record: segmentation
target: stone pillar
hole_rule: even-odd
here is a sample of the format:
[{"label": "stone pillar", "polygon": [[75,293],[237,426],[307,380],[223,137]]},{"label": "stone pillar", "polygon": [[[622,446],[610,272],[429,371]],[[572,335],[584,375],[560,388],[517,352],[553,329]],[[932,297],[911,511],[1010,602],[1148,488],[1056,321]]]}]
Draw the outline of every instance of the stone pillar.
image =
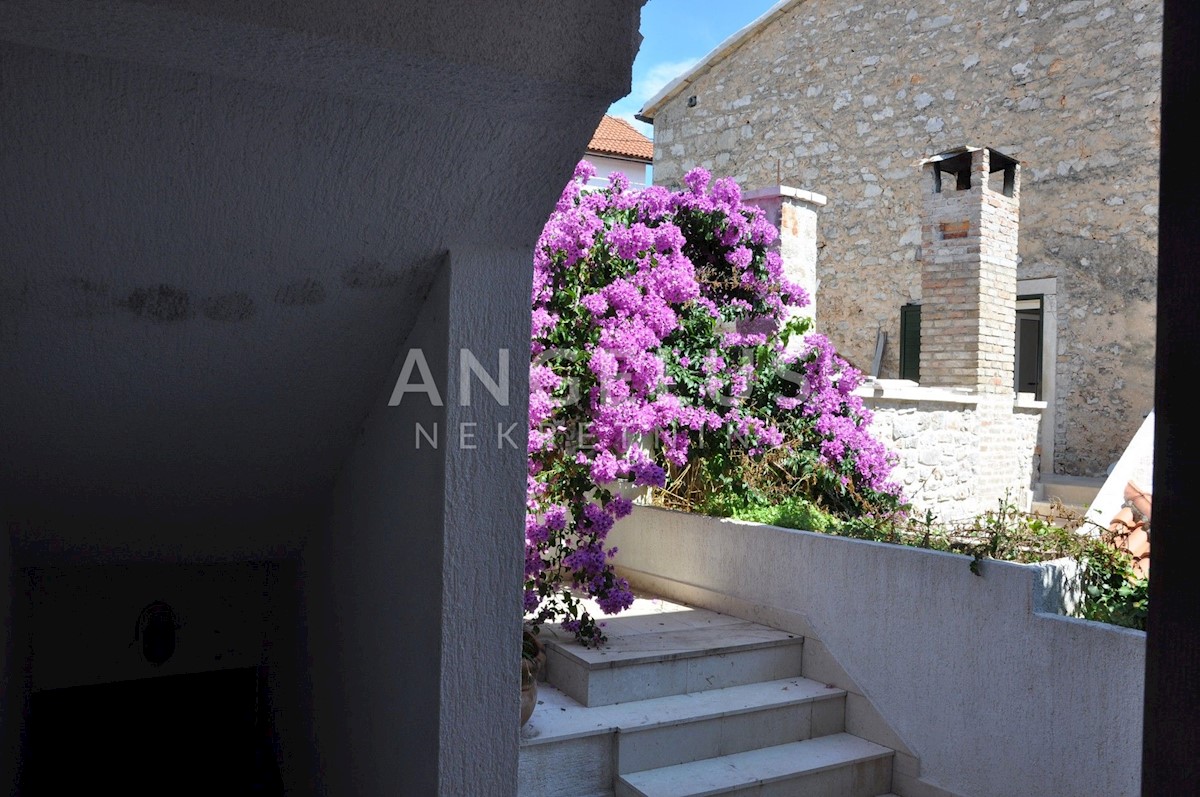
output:
[{"label": "stone pillar", "polygon": [[922,291],[920,372],[922,385],[952,388],[969,388],[980,393],[1013,395],[1014,386],[1016,274],[1019,197],[1019,163],[991,148],[964,147],[934,156],[923,163],[925,206],[922,227]]},{"label": "stone pillar", "polygon": [[805,289],[810,299],[810,304],[796,312],[794,316],[815,318],[817,283],[816,271],[817,249],[817,211],[827,203],[827,198],[820,194],[783,185],[775,185],[743,193],[744,204],[761,208],[770,222],[779,230],[779,239],[775,246],[782,258],[784,272],[788,279]]}]

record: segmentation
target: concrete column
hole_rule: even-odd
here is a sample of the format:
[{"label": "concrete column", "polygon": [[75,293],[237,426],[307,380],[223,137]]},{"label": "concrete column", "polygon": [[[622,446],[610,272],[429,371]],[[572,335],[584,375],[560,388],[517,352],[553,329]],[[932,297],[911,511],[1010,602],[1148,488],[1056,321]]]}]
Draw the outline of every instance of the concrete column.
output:
[{"label": "concrete column", "polygon": [[922,225],[922,265],[921,384],[939,387],[966,387],[982,393],[1012,395],[1014,382],[1017,231],[1019,208],[1019,163],[993,149],[964,147],[931,157],[923,164],[925,214]]},{"label": "concrete column", "polygon": [[[526,486],[529,350],[529,291],[533,260],[530,248],[480,248],[450,250],[451,282],[447,335],[451,358],[446,405],[447,443],[444,474],[440,689],[438,795],[515,795],[519,746],[519,669]],[[493,379],[507,378],[507,391],[492,392],[464,366],[464,350],[470,352]]]},{"label": "concrete column", "polygon": [[816,319],[817,287],[817,212],[828,202],[825,196],[809,191],[782,185],[776,185],[745,192],[742,197],[745,204],[761,208],[770,222],[780,231],[775,247],[782,257],[784,272],[788,279],[804,288],[809,294],[810,304],[796,312],[795,316]]}]

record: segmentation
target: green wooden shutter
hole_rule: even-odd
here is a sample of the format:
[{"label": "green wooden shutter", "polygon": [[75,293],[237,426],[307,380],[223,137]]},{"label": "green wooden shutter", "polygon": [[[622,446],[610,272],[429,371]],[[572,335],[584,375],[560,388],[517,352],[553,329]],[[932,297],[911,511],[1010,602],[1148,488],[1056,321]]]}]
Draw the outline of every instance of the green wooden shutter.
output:
[{"label": "green wooden shutter", "polygon": [[919,382],[920,342],[920,304],[907,304],[901,307],[900,353],[900,378]]}]

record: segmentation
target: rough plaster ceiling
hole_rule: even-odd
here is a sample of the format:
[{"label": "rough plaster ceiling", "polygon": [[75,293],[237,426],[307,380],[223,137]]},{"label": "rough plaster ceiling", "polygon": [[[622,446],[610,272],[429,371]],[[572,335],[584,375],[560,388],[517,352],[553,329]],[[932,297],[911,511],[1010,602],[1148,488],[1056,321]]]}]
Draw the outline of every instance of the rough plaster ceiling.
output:
[{"label": "rough plaster ceiling", "polygon": [[[403,29],[363,44],[360,8],[341,30],[315,30],[326,12],[296,15],[273,27],[215,3],[191,3],[187,13],[134,3],[74,4],[0,3],[0,241],[0,491],[16,508],[104,516],[242,518],[296,510],[325,496],[447,249],[482,242],[529,246],[604,107],[627,89],[633,42],[602,42],[605,18],[584,9],[534,17],[544,6],[526,2],[501,22],[490,16],[450,30],[441,13],[410,18]],[[621,80],[584,78],[587,58],[625,60]],[[531,36],[566,56],[516,56],[511,41]]]}]

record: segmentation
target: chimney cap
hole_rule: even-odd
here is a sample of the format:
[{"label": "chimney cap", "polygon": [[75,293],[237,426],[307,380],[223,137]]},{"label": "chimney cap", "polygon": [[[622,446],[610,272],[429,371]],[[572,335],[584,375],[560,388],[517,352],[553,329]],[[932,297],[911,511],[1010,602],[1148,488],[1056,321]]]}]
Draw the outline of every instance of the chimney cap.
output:
[{"label": "chimney cap", "polygon": [[933,155],[923,160],[921,164],[939,163],[951,160],[981,149],[987,149],[989,154],[989,165],[991,171],[997,171],[1006,167],[1019,165],[1017,160],[993,148],[988,147],[962,146]]}]

